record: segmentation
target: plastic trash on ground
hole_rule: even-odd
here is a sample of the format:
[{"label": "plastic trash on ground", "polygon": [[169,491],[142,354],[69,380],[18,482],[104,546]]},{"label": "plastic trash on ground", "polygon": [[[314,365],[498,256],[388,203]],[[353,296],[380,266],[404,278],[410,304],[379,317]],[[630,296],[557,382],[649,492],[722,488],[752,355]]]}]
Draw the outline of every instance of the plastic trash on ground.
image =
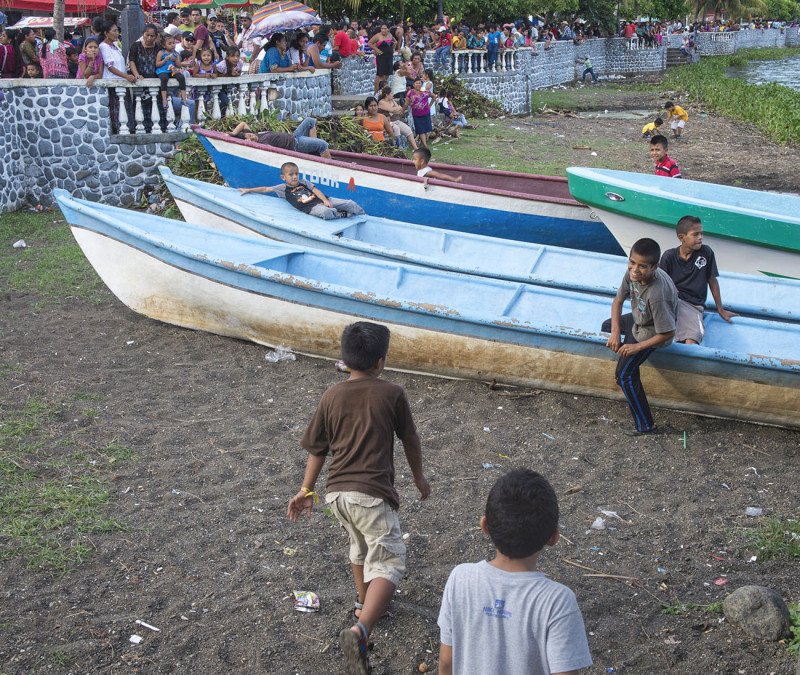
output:
[{"label": "plastic trash on ground", "polygon": [[26,243],[24,239],[21,239],[13,243],[13,248],[26,248]]},{"label": "plastic trash on ground", "polygon": [[598,516],[595,520],[591,525],[591,529],[602,530],[606,529],[606,522],[604,518]]},{"label": "plastic trash on ground", "polygon": [[266,354],[265,359],[269,362],[277,362],[287,360],[296,360],[296,356],[292,353],[290,348],[281,343],[277,346],[275,350]]},{"label": "plastic trash on ground", "polygon": [[320,608],[320,604],[318,596],[314,593],[310,591],[295,591],[293,593],[295,598],[294,605],[295,610],[298,611],[307,613],[314,612],[318,612]]},{"label": "plastic trash on ground", "polygon": [[747,516],[757,517],[762,515],[763,509],[759,507],[746,507],[745,512]]}]

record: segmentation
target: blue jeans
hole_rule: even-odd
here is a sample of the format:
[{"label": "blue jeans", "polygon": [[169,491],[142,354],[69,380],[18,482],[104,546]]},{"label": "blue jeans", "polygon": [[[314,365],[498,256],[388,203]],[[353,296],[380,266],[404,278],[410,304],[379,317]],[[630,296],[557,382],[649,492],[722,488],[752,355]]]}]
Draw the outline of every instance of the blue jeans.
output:
[{"label": "blue jeans", "polygon": [[435,50],[435,63],[445,66],[447,65],[447,57],[449,54],[451,47],[449,44],[444,46],[440,47]]},{"label": "blue jeans", "polygon": [[496,63],[499,49],[499,45],[495,43],[491,43],[487,45],[488,67],[492,66]]},{"label": "blue jeans", "polygon": [[301,153],[317,155],[321,155],[328,150],[328,144],[324,140],[317,138],[313,138],[309,136],[310,130],[316,127],[316,119],[309,117],[302,121],[298,126],[293,133],[295,140],[295,150]]},{"label": "blue jeans", "polygon": [[582,77],[582,81],[584,81],[587,74],[591,74],[592,77],[594,82],[597,84],[598,80],[592,68],[588,68],[583,71]]}]

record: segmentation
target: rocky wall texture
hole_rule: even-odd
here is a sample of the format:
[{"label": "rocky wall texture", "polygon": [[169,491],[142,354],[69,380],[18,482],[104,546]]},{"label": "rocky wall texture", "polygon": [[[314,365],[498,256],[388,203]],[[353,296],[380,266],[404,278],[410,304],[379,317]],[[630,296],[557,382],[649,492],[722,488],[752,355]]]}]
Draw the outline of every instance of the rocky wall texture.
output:
[{"label": "rocky wall texture", "polygon": [[[160,183],[158,167],[175,152],[176,146],[186,135],[182,132],[154,135],[111,135],[108,90],[103,86],[87,87],[60,80],[2,80],[0,84],[0,155],[4,160],[0,165],[0,213],[19,209],[27,205],[52,204],[52,189],[63,188],[78,197],[114,205],[128,206],[139,201],[143,187]],[[309,116],[326,117],[332,114],[330,76],[326,73],[315,76],[306,75],[275,78],[263,83],[273,94],[270,105],[279,111],[280,116],[295,119]]]},{"label": "rocky wall texture", "polygon": [[332,85],[332,76],[327,72],[321,71],[310,76],[306,74],[275,79],[268,84],[276,90],[274,100],[270,103],[281,113],[282,119],[286,117],[295,120],[311,116],[316,117],[330,117],[333,112],[331,101]]},{"label": "rocky wall texture", "polygon": [[27,193],[22,148],[23,140],[17,132],[18,126],[16,116],[13,112],[17,110],[16,99],[17,93],[12,89],[0,89],[0,156],[2,160],[0,164],[0,212],[19,210],[27,204]]},{"label": "rocky wall texture", "polygon": [[0,139],[0,151],[4,157],[9,157],[17,175],[6,183],[0,195],[0,212],[18,209],[29,203],[47,205],[52,204],[52,189],[63,188],[81,198],[113,204],[129,205],[137,201],[145,184],[155,184],[158,180],[156,167],[175,151],[173,144],[149,142],[132,146],[133,136],[125,145],[114,141],[111,135],[107,91],[104,87],[87,87],[53,81],[38,81],[36,86],[23,79],[3,82],[21,85],[1,90],[5,98],[3,114],[3,133]]},{"label": "rocky wall texture", "polygon": [[333,95],[371,95],[373,91],[373,86],[376,70],[374,58],[370,56],[360,57],[353,56],[344,58],[342,68],[331,71],[331,86]]},{"label": "rocky wall texture", "polygon": [[629,40],[624,38],[610,38],[604,40],[606,47],[606,60],[604,72],[611,73],[622,73],[631,74],[641,72],[656,72],[666,68],[666,46],[631,48]]},{"label": "rocky wall texture", "polygon": [[695,40],[699,53],[704,56],[715,55],[734,54],[736,47],[736,42],[735,33],[731,32],[727,33],[701,33],[696,34]]},{"label": "rocky wall texture", "polygon": [[795,47],[800,46],[800,28],[796,27],[787,27],[785,30],[785,47]]},{"label": "rocky wall texture", "polygon": [[752,47],[762,48],[763,47],[781,47],[785,46],[786,35],[783,29],[756,29],[752,30],[744,30],[736,32],[735,43],[735,50]]}]

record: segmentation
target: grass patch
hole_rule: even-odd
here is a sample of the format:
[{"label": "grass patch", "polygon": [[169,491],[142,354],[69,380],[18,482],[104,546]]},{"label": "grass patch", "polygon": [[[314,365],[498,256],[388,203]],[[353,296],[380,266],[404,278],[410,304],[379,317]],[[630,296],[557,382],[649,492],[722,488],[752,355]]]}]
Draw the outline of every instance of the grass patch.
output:
[{"label": "grass patch", "polygon": [[676,67],[661,83],[663,87],[686,92],[691,100],[699,102],[706,108],[731,119],[752,124],[773,140],[781,144],[800,143],[800,92],[775,83],[763,84],[750,84],[738,78],[727,77],[726,71],[729,67],[746,65],[749,59],[772,60],[800,54],[800,49],[747,49],[735,55],[710,57],[705,58],[698,64]]},{"label": "grass patch", "polygon": [[16,407],[0,400],[0,414],[3,421],[0,425],[0,560],[22,558],[32,568],[64,573],[82,563],[94,549],[89,540],[91,534],[128,530],[125,524],[107,515],[105,507],[110,501],[108,474],[121,462],[137,460],[134,452],[115,439],[101,447],[75,449],[74,433],[61,428],[61,419],[76,414],[60,401],[48,401],[34,394]]},{"label": "grass patch", "polygon": [[792,603],[788,605],[790,616],[790,625],[791,637],[788,643],[788,652],[797,657],[800,650],[800,603]]},{"label": "grass patch", "polygon": [[[35,293],[45,305],[68,298],[83,298],[97,303],[110,300],[109,293],[86,259],[72,236],[68,226],[58,212],[35,213],[24,211],[0,215],[0,293],[16,292]],[[24,239],[28,247],[17,249],[11,245],[20,239]]]},{"label": "grass patch", "polygon": [[756,530],[749,532],[749,536],[755,540],[753,546],[757,552],[759,560],[777,559],[790,561],[800,559],[800,521],[791,519],[784,520],[776,518],[772,518]]},{"label": "grass patch", "polygon": [[607,103],[608,91],[607,87],[594,86],[584,87],[566,85],[564,89],[545,89],[533,91],[531,96],[532,106],[532,114],[540,114],[545,108],[561,111],[577,111],[601,110],[608,107]]},{"label": "grass patch", "polygon": [[662,603],[662,608],[661,613],[665,615],[676,616],[687,616],[692,610],[701,609],[708,614],[723,614],[723,603],[720,601],[707,604],[682,603],[677,600],[672,604]]}]

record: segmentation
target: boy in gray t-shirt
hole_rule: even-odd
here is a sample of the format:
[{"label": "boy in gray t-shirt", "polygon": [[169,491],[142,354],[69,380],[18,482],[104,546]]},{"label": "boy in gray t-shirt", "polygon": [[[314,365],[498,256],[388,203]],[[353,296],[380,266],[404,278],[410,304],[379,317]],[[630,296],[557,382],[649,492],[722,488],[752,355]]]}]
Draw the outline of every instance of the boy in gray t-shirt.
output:
[{"label": "boy in gray t-shirt", "polygon": [[505,474],[494,485],[487,500],[486,513],[480,523],[481,528],[492,540],[498,551],[494,560],[459,565],[452,572],[446,584],[438,620],[441,638],[439,675],[474,673],[524,673],[534,675],[573,673],[592,664],[582,617],[574,594],[571,590],[536,571],[536,565],[543,546],[553,546],[558,540],[558,502],[552,487],[544,477],[532,470],[520,469]]},{"label": "boy in gray t-shirt", "polygon": [[[656,428],[640,378],[639,369],[655,349],[666,347],[672,343],[676,328],[678,308],[678,295],[674,284],[668,274],[659,268],[661,253],[658,243],[647,237],[635,242],[631,248],[627,269],[612,305],[612,317],[603,323],[601,330],[611,334],[607,342],[608,348],[619,355],[615,375],[616,381],[623,391],[634,419],[634,427],[623,430],[626,435],[637,436],[654,432]],[[630,298],[631,313],[622,315],[623,302]]]}]

